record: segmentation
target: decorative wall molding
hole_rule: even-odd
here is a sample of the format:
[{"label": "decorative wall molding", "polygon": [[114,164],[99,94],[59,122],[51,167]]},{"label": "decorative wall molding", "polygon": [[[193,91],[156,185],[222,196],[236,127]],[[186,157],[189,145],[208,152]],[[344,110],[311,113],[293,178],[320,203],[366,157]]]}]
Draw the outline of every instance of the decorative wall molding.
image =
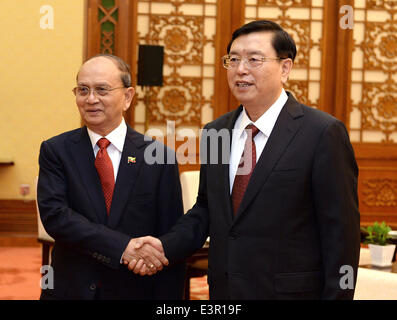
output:
[{"label": "decorative wall molding", "polygon": [[384,220],[395,228],[397,228],[397,171],[396,166],[397,158],[394,160],[380,160],[357,160],[366,164],[360,167],[358,184],[359,194],[359,207],[361,215],[361,221],[367,223]]},{"label": "decorative wall molding", "polygon": [[378,179],[367,179],[363,181],[362,200],[367,206],[372,207],[395,207],[397,211],[397,179]]}]

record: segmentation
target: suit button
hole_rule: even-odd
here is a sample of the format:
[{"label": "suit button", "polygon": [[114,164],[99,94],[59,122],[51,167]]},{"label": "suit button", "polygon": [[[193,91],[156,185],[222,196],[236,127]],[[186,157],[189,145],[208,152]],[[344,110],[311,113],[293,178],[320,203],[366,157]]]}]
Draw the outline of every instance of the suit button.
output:
[{"label": "suit button", "polygon": [[238,233],[234,231],[230,232],[229,236],[232,240],[236,240],[238,237]]},{"label": "suit button", "polygon": [[90,290],[96,290],[96,285],[95,284],[91,284],[90,286]]}]

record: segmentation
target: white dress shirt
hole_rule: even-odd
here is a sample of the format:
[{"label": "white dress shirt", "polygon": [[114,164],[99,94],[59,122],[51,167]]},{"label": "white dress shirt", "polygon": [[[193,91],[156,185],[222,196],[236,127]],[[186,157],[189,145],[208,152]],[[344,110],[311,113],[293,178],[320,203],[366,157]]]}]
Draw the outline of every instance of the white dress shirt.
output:
[{"label": "white dress shirt", "polygon": [[116,180],[120,162],[122,153],[127,131],[127,126],[123,117],[120,125],[111,132],[108,135],[104,137],[98,134],[87,128],[87,129],[92,145],[95,158],[99,150],[99,146],[97,145],[97,141],[102,138],[108,139],[111,143],[107,148],[107,152],[112,162],[113,167],[114,171],[114,178],[116,182]]},{"label": "white dress shirt", "polygon": [[244,149],[245,142],[247,138],[247,134],[244,130],[248,124],[253,124],[260,130],[254,139],[256,148],[256,160],[257,162],[265,146],[280,113],[288,98],[288,96],[283,88],[279,97],[275,102],[256,122],[252,122],[248,116],[245,109],[241,112],[236,121],[233,129],[229,171],[230,187],[230,194],[232,193],[233,185],[238,166]]}]

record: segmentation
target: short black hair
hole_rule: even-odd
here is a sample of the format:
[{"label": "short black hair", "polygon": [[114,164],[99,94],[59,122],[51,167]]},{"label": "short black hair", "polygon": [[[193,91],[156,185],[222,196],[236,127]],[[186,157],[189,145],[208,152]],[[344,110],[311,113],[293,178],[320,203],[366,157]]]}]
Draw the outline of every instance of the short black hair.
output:
[{"label": "short black hair", "polygon": [[234,40],[240,36],[256,32],[270,32],[274,34],[272,41],[273,48],[274,48],[279,58],[289,58],[293,61],[295,60],[297,49],[294,41],[292,38],[281,26],[274,22],[269,20],[257,20],[248,23],[235,30],[232,35],[232,38],[229,43],[227,47],[227,53],[230,53],[231,46]]},{"label": "short black hair", "polygon": [[104,57],[112,60],[116,65],[120,72],[120,74],[121,80],[124,86],[124,87],[128,88],[132,86],[131,79],[130,66],[122,59],[120,57],[110,54],[106,54],[102,53],[91,57],[90,58],[86,60],[86,62],[94,58],[100,57]]}]

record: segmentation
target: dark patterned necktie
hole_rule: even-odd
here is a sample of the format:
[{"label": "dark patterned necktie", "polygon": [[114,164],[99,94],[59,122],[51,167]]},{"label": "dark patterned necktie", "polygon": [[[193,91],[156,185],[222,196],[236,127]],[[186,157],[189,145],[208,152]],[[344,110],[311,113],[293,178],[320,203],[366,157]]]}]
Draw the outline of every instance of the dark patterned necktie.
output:
[{"label": "dark patterned necktie", "polygon": [[114,187],[115,182],[114,179],[114,175],[113,166],[110,158],[107,152],[107,148],[111,142],[105,138],[100,138],[97,143],[100,149],[97,154],[95,161],[95,166],[99,175],[106,204],[107,211],[108,215],[110,210],[111,205]]},{"label": "dark patterned necktie", "polygon": [[244,146],[244,150],[240,160],[234,181],[232,192],[232,198],[233,212],[235,216],[240,205],[249,182],[251,176],[256,164],[256,148],[254,138],[260,130],[252,124],[251,124],[246,127],[247,138]]}]

